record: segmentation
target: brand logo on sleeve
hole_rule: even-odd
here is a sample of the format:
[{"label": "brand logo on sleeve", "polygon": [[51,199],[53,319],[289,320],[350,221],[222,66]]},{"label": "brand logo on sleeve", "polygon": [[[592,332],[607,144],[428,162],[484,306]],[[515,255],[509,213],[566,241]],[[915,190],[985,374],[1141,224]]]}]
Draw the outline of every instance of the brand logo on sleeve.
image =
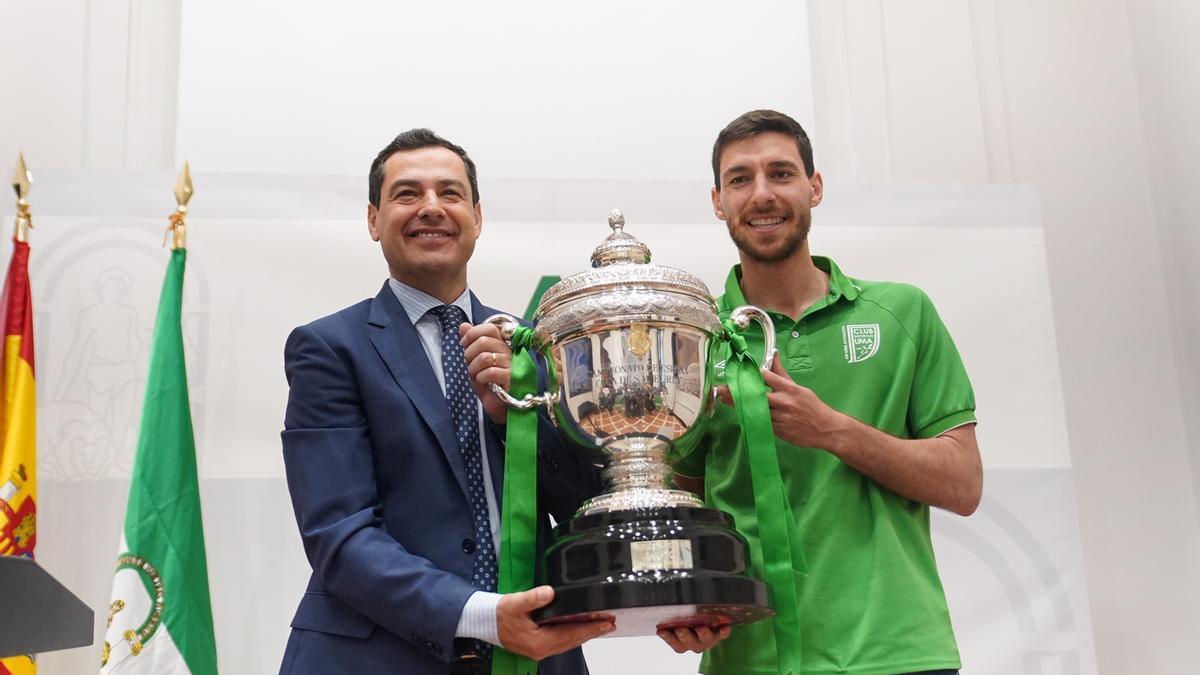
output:
[{"label": "brand logo on sleeve", "polygon": [[877,354],[881,340],[879,324],[851,324],[843,326],[842,330],[844,353],[846,360],[850,363],[858,363],[866,360]]}]

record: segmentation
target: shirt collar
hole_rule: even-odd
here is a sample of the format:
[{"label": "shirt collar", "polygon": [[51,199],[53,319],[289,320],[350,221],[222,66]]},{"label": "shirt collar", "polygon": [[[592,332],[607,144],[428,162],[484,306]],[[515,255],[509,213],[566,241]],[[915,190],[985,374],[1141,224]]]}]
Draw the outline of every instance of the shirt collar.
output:
[{"label": "shirt collar", "polygon": [[[832,259],[822,256],[813,256],[812,261],[817,268],[829,274],[829,302],[831,303],[841,297],[851,301],[856,299],[861,289],[854,281],[844,275],[840,269]],[[726,280],[721,309],[725,312],[742,305],[748,304],[740,285],[742,274],[741,264],[732,267]]]},{"label": "shirt collar", "polygon": [[851,301],[855,300],[862,289],[851,279],[844,274],[832,259],[822,256],[813,256],[813,264],[830,275],[830,294],[834,300],[841,296]]},{"label": "shirt collar", "polygon": [[[389,278],[389,286],[403,307],[410,321],[414,325],[433,308],[445,304],[440,300],[420,290],[405,284],[393,278]],[[469,287],[451,304],[461,308],[469,319],[473,321]]]}]

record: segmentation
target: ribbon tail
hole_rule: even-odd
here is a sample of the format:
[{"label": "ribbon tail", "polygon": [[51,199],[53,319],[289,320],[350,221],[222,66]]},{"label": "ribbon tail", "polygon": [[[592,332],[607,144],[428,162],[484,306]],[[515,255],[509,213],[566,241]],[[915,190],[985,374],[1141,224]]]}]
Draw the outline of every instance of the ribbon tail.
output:
[{"label": "ribbon tail", "polygon": [[745,438],[751,473],[759,531],[758,541],[763,577],[769,587],[770,595],[776,614],[773,620],[779,674],[784,675],[799,675],[801,671],[801,628],[799,610],[797,572],[806,573],[807,566],[800,548],[795,521],[783,483],[767,397],[767,390],[758,367],[744,351],[738,353],[735,345],[735,355],[730,358],[726,378],[734,403],[734,408]]},{"label": "ribbon tail", "polygon": [[[536,559],[538,414],[536,409],[525,410],[509,409],[507,420],[501,523],[498,592],[502,594],[524,591],[533,588]],[[510,390],[519,399],[528,393],[536,393],[536,366],[528,350],[517,346],[513,358]],[[493,651],[492,675],[536,675],[538,665],[532,660],[497,647]]]}]

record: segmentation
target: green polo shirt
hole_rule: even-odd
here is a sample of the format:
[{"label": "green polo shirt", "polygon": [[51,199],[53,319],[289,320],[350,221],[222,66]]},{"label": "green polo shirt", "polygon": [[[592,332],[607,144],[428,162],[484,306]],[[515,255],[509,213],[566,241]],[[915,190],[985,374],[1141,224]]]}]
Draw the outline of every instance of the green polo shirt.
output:
[{"label": "green polo shirt", "polygon": [[[810,570],[798,583],[804,674],[881,675],[960,667],[960,660],[930,538],[929,507],[891,492],[823,450],[797,447],[776,439],[782,474]],[[912,285],[851,280],[830,259],[813,257],[815,265],[830,275],[830,291],[796,319],[771,311],[780,358],[795,381],[813,390],[827,405],[899,438],[930,438],[975,420],[973,392],[958,352],[928,297]],[[744,441],[732,409],[719,403],[704,439],[674,466],[679,474],[704,477],[707,504],[733,514],[738,529],[750,540],[754,568],[761,578],[757,524],[750,472]],[[777,670],[771,620],[735,628],[729,638],[704,654],[700,671],[714,675],[773,674]],[[747,303],[739,285],[741,266],[734,266],[718,304],[723,318],[734,308]],[[748,338],[751,354],[762,354],[762,333],[754,323]],[[717,380],[722,380],[727,349],[717,355]]]}]

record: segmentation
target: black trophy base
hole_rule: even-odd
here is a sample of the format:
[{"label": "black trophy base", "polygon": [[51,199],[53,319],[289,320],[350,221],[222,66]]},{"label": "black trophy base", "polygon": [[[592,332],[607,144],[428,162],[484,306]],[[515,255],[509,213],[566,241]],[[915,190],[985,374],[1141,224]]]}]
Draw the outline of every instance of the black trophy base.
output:
[{"label": "black trophy base", "polygon": [[748,551],[745,539],[734,530],[731,516],[711,508],[666,507],[614,511],[578,517],[555,528],[555,541],[545,556],[546,582],[555,587],[556,599],[534,616],[542,624],[592,620],[611,617],[616,620],[616,630],[607,637],[655,634],[658,629],[685,626],[719,626],[757,621],[773,615],[765,584],[748,576]]}]

